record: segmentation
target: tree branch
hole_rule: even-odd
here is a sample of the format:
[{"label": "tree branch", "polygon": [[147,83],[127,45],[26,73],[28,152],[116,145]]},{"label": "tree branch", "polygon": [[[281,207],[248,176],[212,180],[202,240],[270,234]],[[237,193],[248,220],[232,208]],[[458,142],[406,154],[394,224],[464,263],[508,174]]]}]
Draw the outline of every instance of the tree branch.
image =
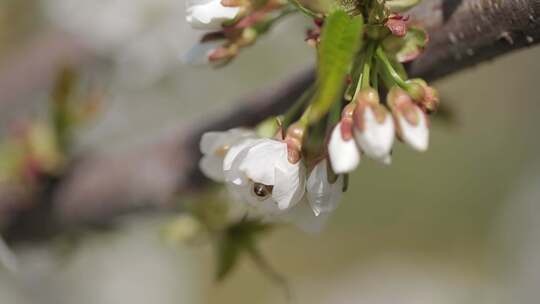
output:
[{"label": "tree branch", "polygon": [[[282,83],[244,99],[236,109],[205,124],[195,123],[192,127],[175,132],[170,138],[158,144],[150,145],[138,150],[114,154],[95,153],[84,155],[73,161],[65,175],[53,181],[37,202],[20,202],[12,189],[0,189],[0,217],[6,235],[12,240],[43,238],[82,224],[99,224],[108,223],[117,215],[143,209],[163,209],[174,208],[172,197],[179,193],[184,194],[202,189],[209,182],[198,171],[197,164],[199,159],[198,144],[201,135],[204,131],[225,129],[240,125],[251,126],[269,115],[280,113],[304,91],[314,80],[314,69],[308,69]],[[411,75],[433,80],[458,71],[505,53],[535,44],[540,40],[540,0],[432,0],[426,1],[411,12],[413,22],[422,22],[427,28],[432,40],[423,55],[408,67]],[[0,76],[0,88],[3,83]]]}]

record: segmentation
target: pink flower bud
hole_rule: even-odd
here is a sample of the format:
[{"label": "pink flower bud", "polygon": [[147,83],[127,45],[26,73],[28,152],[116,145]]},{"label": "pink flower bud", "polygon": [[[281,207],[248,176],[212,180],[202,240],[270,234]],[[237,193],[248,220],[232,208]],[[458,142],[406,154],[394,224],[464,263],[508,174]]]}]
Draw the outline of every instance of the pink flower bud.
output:
[{"label": "pink flower bud", "polygon": [[392,33],[395,36],[400,37],[404,37],[407,33],[407,26],[405,20],[402,18],[394,18],[390,17],[386,22],[385,25]]},{"label": "pink flower bud", "polygon": [[397,129],[397,133],[400,139],[416,150],[421,151],[426,151],[428,147],[429,137],[429,125],[427,117],[420,107],[415,104],[407,93],[398,87],[393,87],[388,95],[388,103],[391,107]]},{"label": "pink flower bud", "polygon": [[360,101],[357,106],[354,115],[354,133],[356,141],[364,153],[370,157],[388,164],[390,161],[390,154],[395,134],[393,121],[385,107],[377,103],[369,103],[365,101]]}]

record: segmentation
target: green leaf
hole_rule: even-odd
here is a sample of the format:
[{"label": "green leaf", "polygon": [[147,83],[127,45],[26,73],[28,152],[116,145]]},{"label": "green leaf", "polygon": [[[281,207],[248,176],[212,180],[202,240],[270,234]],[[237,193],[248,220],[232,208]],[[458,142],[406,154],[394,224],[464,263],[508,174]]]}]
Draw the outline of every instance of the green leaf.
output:
[{"label": "green leaf", "polygon": [[408,62],[413,60],[419,56],[422,52],[429,40],[428,36],[424,29],[417,27],[410,27],[407,31],[406,37],[401,37],[391,36],[387,37],[383,42],[383,47],[388,54],[391,54],[392,57],[399,62]]},{"label": "green leaf", "polygon": [[363,20],[361,16],[351,17],[341,10],[337,10],[332,13],[326,18],[319,45],[317,79],[318,90],[313,101],[311,111],[309,115],[309,122],[313,123],[318,121],[327,113],[334,102],[339,102],[342,98],[342,94],[345,84],[345,78],[350,69],[350,66],[357,51],[361,43],[362,38]]},{"label": "green leaf", "polygon": [[217,241],[217,270],[216,279],[220,281],[226,278],[234,269],[238,262],[240,255],[248,251],[252,250],[256,237],[270,230],[271,226],[268,224],[253,220],[242,220],[241,222],[234,224],[226,229]]}]

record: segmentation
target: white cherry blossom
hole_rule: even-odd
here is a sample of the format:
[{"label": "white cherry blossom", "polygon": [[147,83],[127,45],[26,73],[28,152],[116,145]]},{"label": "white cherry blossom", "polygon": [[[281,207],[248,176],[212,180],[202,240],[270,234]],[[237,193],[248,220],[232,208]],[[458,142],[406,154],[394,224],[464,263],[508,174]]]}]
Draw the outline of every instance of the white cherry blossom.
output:
[{"label": "white cherry blossom", "polygon": [[305,192],[305,168],[301,161],[294,164],[290,163],[287,156],[287,145],[283,142],[273,139],[265,138],[252,141],[242,146],[234,147],[224,162],[225,176],[229,188],[235,198],[243,201],[256,213],[263,215],[274,215],[279,214],[297,204],[302,198]]}]

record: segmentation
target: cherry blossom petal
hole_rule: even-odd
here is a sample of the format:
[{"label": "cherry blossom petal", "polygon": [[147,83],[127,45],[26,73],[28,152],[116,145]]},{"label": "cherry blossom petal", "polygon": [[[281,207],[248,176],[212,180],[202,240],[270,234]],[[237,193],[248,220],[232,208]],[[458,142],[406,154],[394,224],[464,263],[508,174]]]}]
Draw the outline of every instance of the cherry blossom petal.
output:
[{"label": "cherry blossom petal", "polygon": [[307,199],[316,216],[318,216],[323,213],[328,213],[335,210],[341,199],[343,190],[343,176],[339,175],[337,179],[333,184],[328,181],[327,160],[318,163],[314,168],[309,176],[306,186],[307,190]]},{"label": "cherry blossom petal", "polygon": [[419,118],[417,124],[413,125],[406,120],[402,115],[398,115],[398,123],[400,124],[401,136],[404,141],[413,148],[419,151],[425,151],[428,149],[429,139],[429,129],[427,124],[427,120],[425,115],[419,107],[415,106],[415,109]]},{"label": "cherry blossom petal", "polygon": [[[288,164],[280,164],[280,166],[276,166],[275,173],[275,182],[272,194],[272,198],[277,202],[279,209],[284,210],[289,208],[297,203],[303,196],[305,192],[305,169],[302,163],[300,162],[294,165],[289,163],[285,156],[284,162]],[[285,166],[285,170],[281,169]]]},{"label": "cherry blossom petal", "polygon": [[364,129],[361,131],[357,129],[354,130],[355,139],[364,153],[370,157],[381,161],[384,163],[389,163],[390,159],[389,155],[393,144],[395,133],[394,123],[390,115],[386,115],[382,123],[378,122],[373,111],[370,107],[366,107],[363,118],[364,124]]},{"label": "cherry blossom petal", "polygon": [[221,4],[221,0],[213,0],[208,2],[193,4],[195,5],[188,5],[186,11],[186,20],[194,29],[217,30],[222,27],[223,22],[234,19],[240,11],[240,7],[226,7]]},{"label": "cherry blossom petal", "polygon": [[201,159],[199,163],[199,167],[203,174],[208,177],[215,181],[220,182],[225,181],[225,176],[223,170],[223,159],[219,157],[212,155],[206,155]]},{"label": "cherry blossom petal", "polygon": [[255,182],[267,185],[275,185],[275,164],[287,159],[287,147],[285,143],[276,140],[265,138],[266,139],[261,139],[254,143],[248,150],[246,157],[239,166],[239,170],[245,173],[246,176]]},{"label": "cherry blossom petal", "polygon": [[340,174],[351,172],[357,167],[360,162],[360,153],[354,139],[344,140],[341,133],[341,122],[335,126],[332,132],[328,146],[328,150],[329,156],[333,170],[337,173]]}]

